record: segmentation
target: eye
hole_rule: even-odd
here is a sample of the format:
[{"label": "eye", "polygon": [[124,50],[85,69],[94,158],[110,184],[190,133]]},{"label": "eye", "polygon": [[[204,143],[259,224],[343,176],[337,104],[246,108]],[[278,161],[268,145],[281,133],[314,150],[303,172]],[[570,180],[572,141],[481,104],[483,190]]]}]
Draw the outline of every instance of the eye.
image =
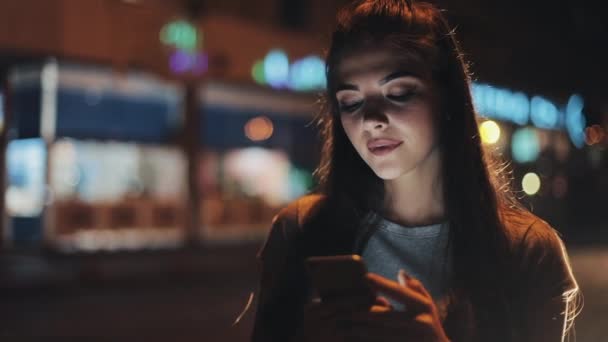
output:
[{"label": "eye", "polygon": [[391,100],[393,101],[400,102],[406,102],[416,95],[416,92],[412,91],[404,91],[406,92],[392,93],[388,94],[386,97]]},{"label": "eye", "polygon": [[351,113],[357,110],[363,103],[363,102],[361,99],[360,101],[350,102],[346,102],[344,103],[340,102],[339,105],[339,109],[342,113],[343,112]]}]

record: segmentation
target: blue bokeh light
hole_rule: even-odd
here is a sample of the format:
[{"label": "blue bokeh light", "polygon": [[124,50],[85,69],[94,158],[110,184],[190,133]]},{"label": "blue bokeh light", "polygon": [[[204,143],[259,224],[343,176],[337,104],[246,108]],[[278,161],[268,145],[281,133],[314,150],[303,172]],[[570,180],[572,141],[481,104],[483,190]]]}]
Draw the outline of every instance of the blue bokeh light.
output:
[{"label": "blue bokeh light", "polygon": [[283,50],[275,49],[269,52],[266,56],[264,60],[264,77],[267,83],[271,86],[276,88],[280,88],[286,86],[288,81],[289,73],[289,60],[287,54]]},{"label": "blue bokeh light", "polygon": [[570,97],[568,102],[566,106],[566,118],[565,122],[567,130],[571,140],[576,147],[580,148],[583,146],[585,139],[585,131],[586,121],[584,116],[582,112],[584,106],[582,96],[575,94]]},{"label": "blue bokeh light", "polygon": [[540,145],[538,136],[534,128],[528,127],[522,128],[515,131],[512,136],[511,149],[512,156],[514,160],[520,163],[526,163],[535,161],[538,157],[540,153]]},{"label": "blue bokeh light", "polygon": [[559,128],[559,112],[556,106],[548,100],[540,96],[533,96],[530,102],[530,117],[532,122],[535,126],[539,128],[550,129],[555,129]]},{"label": "blue bokeh light", "polygon": [[322,89],[326,88],[325,65],[323,60],[317,56],[308,56],[293,63],[289,72],[289,88],[298,91],[308,91]]}]

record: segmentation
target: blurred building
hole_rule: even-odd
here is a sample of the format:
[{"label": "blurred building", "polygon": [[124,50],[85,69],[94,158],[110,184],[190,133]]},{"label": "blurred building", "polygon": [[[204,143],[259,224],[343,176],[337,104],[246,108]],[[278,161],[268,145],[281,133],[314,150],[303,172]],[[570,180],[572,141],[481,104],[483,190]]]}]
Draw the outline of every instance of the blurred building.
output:
[{"label": "blurred building", "polygon": [[[312,173],[318,160],[319,143],[312,119],[319,110],[318,100],[325,84],[322,57],[336,9],[349,1],[264,0],[260,1],[64,0],[44,1],[26,0],[0,2],[0,61],[6,118],[3,128],[6,174],[4,245],[17,248],[44,245],[62,251],[111,251],[182,247],[187,241],[240,241],[264,237],[276,209],[313,188]],[[465,51],[470,51],[476,73],[473,93],[480,118],[481,133],[487,148],[512,164],[514,188],[534,211],[568,234],[597,233],[606,223],[607,163],[608,100],[570,71],[558,80],[536,70],[544,57],[535,52],[526,60],[508,48],[512,46],[533,51],[528,35],[548,48],[561,39],[534,35],[536,7],[532,5],[517,29],[504,22],[491,22],[483,15],[496,10],[472,0],[458,3],[444,2],[461,31]],[[571,36],[572,48],[588,47]],[[579,32],[591,31],[590,27],[578,23]],[[563,59],[548,64],[557,69]]]}]

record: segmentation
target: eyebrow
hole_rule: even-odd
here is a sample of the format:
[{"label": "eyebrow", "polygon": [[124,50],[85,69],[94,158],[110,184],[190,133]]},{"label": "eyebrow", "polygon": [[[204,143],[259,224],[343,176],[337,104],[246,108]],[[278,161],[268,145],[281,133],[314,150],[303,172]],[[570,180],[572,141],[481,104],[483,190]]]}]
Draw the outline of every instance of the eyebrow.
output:
[{"label": "eyebrow", "polygon": [[414,74],[408,71],[397,71],[395,72],[390,74],[381,80],[380,79],[379,85],[383,85],[397,78],[404,77],[416,77]]},{"label": "eyebrow", "polygon": [[[404,77],[417,77],[416,75],[411,72],[401,70],[403,71],[398,71],[394,72],[383,78],[379,81],[379,85],[383,85],[397,78]],[[360,89],[355,85],[349,84],[339,84],[336,89],[336,92],[343,90],[356,90]]]}]

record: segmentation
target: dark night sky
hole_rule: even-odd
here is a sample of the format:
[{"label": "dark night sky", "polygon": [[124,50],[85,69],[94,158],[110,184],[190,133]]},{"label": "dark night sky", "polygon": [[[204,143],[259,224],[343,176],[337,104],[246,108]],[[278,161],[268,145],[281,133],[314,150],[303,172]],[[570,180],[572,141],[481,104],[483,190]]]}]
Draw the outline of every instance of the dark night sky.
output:
[{"label": "dark night sky", "polygon": [[457,27],[457,33],[477,79],[553,98],[558,102],[563,102],[574,92],[582,94],[587,104],[586,112],[592,122],[598,120],[600,112],[608,112],[608,61],[608,22],[601,2],[583,1],[567,2],[543,0],[523,1],[439,0],[441,6],[447,9],[451,24]]}]

